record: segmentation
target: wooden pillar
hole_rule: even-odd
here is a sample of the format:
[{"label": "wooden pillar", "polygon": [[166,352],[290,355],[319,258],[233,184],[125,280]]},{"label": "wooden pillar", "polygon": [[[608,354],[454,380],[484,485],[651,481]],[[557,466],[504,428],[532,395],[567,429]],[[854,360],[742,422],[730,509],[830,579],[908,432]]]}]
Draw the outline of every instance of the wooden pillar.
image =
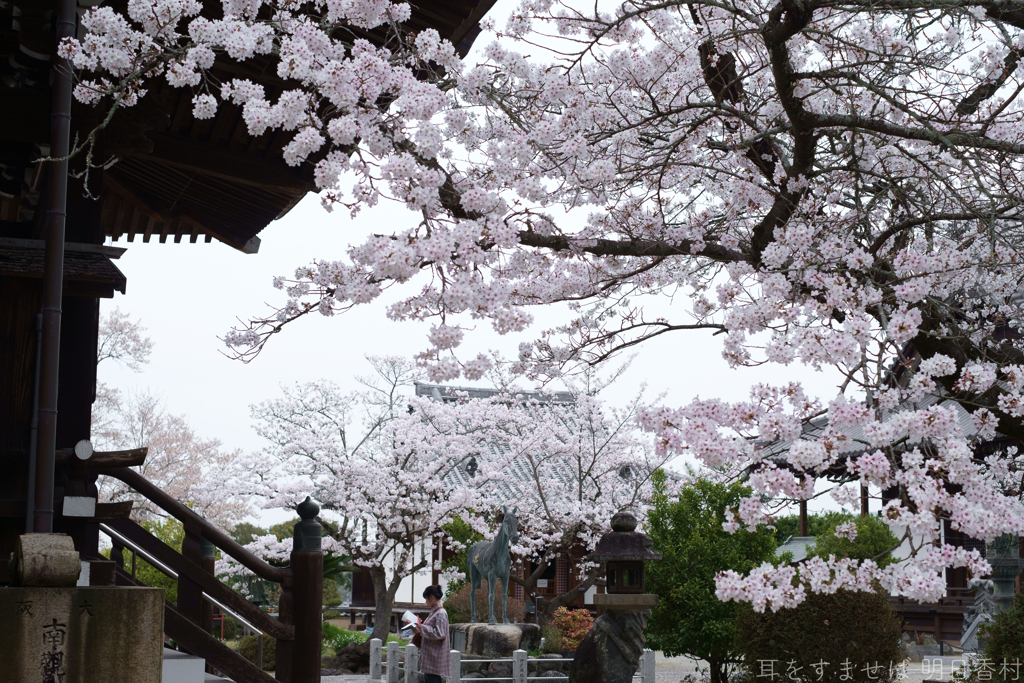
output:
[{"label": "wooden pillar", "polygon": [[[177,611],[186,619],[197,626],[203,628],[203,600],[201,587],[181,572],[178,577],[177,598]],[[188,560],[201,566],[201,529],[195,523],[185,522],[185,533],[182,548],[182,555]]]},{"label": "wooden pillar", "polygon": [[115,585],[124,585],[125,583],[121,577],[117,570],[125,571],[124,562],[124,546],[116,537],[111,540],[112,546],[110,556],[115,565]]},{"label": "wooden pillar", "polygon": [[[203,571],[216,577],[215,564],[215,545],[205,538],[199,538],[199,564]],[[202,598],[200,593],[201,605],[201,626],[205,632],[213,634],[213,627],[214,607],[212,603]],[[206,672],[212,674],[216,673],[215,669],[207,662]],[[221,639],[223,639],[223,613],[221,619]]]},{"label": "wooden pillar", "polygon": [[292,656],[291,683],[320,683],[322,635],[322,601],[323,555],[321,547],[321,526],[315,519],[320,507],[308,497],[296,507],[301,520],[295,525],[293,550],[291,557],[293,580],[292,585],[295,634]]},{"label": "wooden pillar", "polygon": [[801,500],[799,503],[799,536],[804,537],[808,536],[808,521],[807,516],[808,514],[807,501]]},{"label": "wooden pillar", "polygon": [[867,484],[862,484],[860,490],[861,508],[860,517],[867,517],[869,514],[869,492]]},{"label": "wooden pillar", "polygon": [[[292,666],[294,641],[278,640],[276,646],[275,678],[284,683],[292,683]],[[281,623],[294,624],[294,598],[293,594],[294,574],[290,573],[281,584],[281,594],[279,600],[279,619]]]}]

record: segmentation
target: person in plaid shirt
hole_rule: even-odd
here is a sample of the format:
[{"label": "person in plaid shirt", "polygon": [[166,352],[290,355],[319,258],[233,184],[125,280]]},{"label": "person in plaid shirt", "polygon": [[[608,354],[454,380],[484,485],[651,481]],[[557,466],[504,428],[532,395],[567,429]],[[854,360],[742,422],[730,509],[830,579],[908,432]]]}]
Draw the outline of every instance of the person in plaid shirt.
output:
[{"label": "person in plaid shirt", "polygon": [[430,612],[426,619],[415,628],[422,638],[422,646],[419,661],[421,670],[424,675],[424,683],[440,683],[449,676],[450,656],[449,620],[446,610],[441,606],[440,599],[444,595],[440,586],[428,586],[424,591],[423,596]]}]

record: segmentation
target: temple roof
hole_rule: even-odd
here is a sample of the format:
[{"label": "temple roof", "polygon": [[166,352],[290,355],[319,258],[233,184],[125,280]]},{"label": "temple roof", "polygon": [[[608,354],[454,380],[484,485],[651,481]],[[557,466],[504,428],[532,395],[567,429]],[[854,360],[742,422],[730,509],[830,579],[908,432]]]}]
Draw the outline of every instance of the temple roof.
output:
[{"label": "temple roof", "polygon": [[490,388],[462,387],[415,382],[415,392],[417,396],[423,396],[446,402],[454,402],[469,399],[489,398],[507,393],[524,401],[532,401],[540,403],[571,404],[575,402],[573,394],[567,391],[555,392],[526,391],[514,390],[507,392],[498,389]]},{"label": "temple roof", "polygon": [[[293,134],[276,130],[254,138],[249,135],[239,106],[223,102],[212,120],[196,120],[192,115],[192,91],[158,81],[136,106],[118,112],[104,133],[98,158],[117,161],[95,175],[102,175],[100,220],[103,235],[115,240],[206,241],[217,240],[250,254],[259,248],[258,233],[272,221],[284,215],[315,187],[311,162],[295,168],[286,165],[280,153]],[[0,236],[29,236],[22,230],[13,230],[10,224],[34,221],[44,173],[32,161],[46,154],[51,104],[49,69],[53,42],[53,0],[17,0],[0,4],[0,220]],[[460,55],[466,55],[480,31],[479,22],[496,0],[450,0],[414,3],[409,27],[414,30],[433,28],[456,45]],[[243,76],[264,85],[269,98],[275,98],[287,84],[278,78],[269,58],[238,63],[220,59],[211,72],[217,80]],[[72,113],[73,133],[90,130],[98,120],[99,111],[76,103]],[[384,37],[381,33],[363,32],[363,36],[380,44]],[[113,0],[106,4],[123,11],[127,0]],[[81,183],[72,182],[68,192],[81,192]],[[213,13],[220,3],[204,0]],[[82,9],[98,3],[80,0]]]},{"label": "temple roof", "polygon": [[[64,259],[64,292],[68,295],[80,295],[110,298],[115,290],[125,294],[126,278],[110,259],[119,257],[123,249],[86,244],[66,243]],[[41,240],[28,240],[0,238],[0,276],[42,278],[44,271],[45,242]]]}]

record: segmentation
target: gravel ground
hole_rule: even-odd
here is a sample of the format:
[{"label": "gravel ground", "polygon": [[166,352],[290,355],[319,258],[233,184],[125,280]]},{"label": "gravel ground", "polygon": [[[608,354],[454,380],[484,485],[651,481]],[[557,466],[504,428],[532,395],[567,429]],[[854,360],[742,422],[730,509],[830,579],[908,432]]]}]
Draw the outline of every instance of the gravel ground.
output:
[{"label": "gravel ground", "polygon": [[[952,670],[963,663],[963,659],[951,657],[931,657],[922,662],[908,663],[906,677],[902,680],[906,683],[923,683],[925,679],[948,680]],[[700,661],[684,657],[665,658],[659,652],[656,656],[656,683],[678,683],[685,676],[697,671]],[[367,683],[369,677],[364,676],[326,676],[321,679],[322,683]],[[782,674],[784,668],[776,671]]]}]

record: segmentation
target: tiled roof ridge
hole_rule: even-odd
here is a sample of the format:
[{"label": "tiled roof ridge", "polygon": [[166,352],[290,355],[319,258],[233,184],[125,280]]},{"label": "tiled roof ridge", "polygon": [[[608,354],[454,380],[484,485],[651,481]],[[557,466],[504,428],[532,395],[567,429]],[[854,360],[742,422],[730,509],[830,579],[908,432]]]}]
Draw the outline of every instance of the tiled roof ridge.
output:
[{"label": "tiled roof ridge", "polygon": [[[457,398],[456,394],[465,392],[471,398],[498,396],[507,393],[512,396],[549,397],[554,400],[570,402],[575,400],[575,395],[569,391],[552,391],[516,389],[506,390],[497,388],[479,387],[467,387],[429,383],[416,381],[414,383],[416,396],[433,396],[438,399],[446,397]],[[437,390],[437,396],[433,393]]]}]

